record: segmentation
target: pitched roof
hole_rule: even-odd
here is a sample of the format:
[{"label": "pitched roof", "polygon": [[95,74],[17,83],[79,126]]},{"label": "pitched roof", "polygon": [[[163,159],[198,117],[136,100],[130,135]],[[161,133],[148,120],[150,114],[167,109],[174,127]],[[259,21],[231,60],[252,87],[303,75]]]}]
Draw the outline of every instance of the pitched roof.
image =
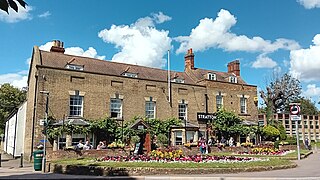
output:
[{"label": "pitched roof", "polygon": [[[234,76],[234,74],[226,72],[220,72],[212,70],[208,70],[197,68],[193,69],[195,70],[191,70],[191,71],[195,76],[197,79],[202,80],[207,79],[207,74],[210,73],[216,74],[216,80],[219,81],[225,82],[229,82],[229,79],[227,79],[231,76]],[[237,76],[237,82],[240,84],[248,84],[239,76]]]},{"label": "pitched roof", "polygon": [[[127,72],[130,73],[134,73],[138,75],[138,78],[159,81],[167,81],[168,76],[167,70],[155,68],[136,65],[114,62],[107,60],[101,60],[92,58],[70,55],[65,54],[56,52],[52,52],[44,51],[40,50],[41,61],[41,65],[49,67],[65,69],[66,65],[78,65],[83,67],[84,72],[98,73],[100,74],[120,76]],[[196,85],[199,81],[207,79],[207,74],[212,73],[216,74],[217,81],[229,82],[229,77],[233,75],[232,73],[222,72],[197,68],[196,68],[188,72],[193,73],[192,78],[185,72],[170,71],[170,76],[172,80],[176,78],[183,79],[185,84],[192,84]],[[247,84],[242,78],[238,76],[237,78],[238,84]]]},{"label": "pitched roof", "polygon": [[[80,65],[84,67],[84,72],[100,73],[101,74],[121,76],[124,72],[134,73],[138,74],[138,78],[145,79],[160,81],[167,81],[167,71],[162,69],[148,67],[129,64],[114,62],[85,57],[76,56],[59,53],[54,52],[40,51],[42,61],[42,65],[45,66],[57,68],[65,68],[66,64]],[[182,72],[171,71],[170,75],[173,79],[174,76],[178,76],[179,78],[184,79],[185,84],[196,84],[186,73]]]}]

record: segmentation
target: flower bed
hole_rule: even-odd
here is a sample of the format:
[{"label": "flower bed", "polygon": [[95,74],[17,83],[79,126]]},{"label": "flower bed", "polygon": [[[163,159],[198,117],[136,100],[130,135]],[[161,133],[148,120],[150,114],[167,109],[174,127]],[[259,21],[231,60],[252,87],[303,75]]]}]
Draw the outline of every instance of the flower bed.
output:
[{"label": "flower bed", "polygon": [[267,148],[269,147],[262,148],[258,147],[260,148],[253,148],[252,147],[251,152],[238,152],[238,154],[243,154],[260,155],[272,155],[283,156],[289,153],[291,153],[295,151],[293,150],[280,150],[273,148]]},{"label": "flower bed", "polygon": [[266,161],[269,159],[263,159],[248,157],[223,156],[195,155],[185,156],[182,154],[182,150],[174,150],[168,151],[154,150],[148,155],[125,156],[108,156],[101,158],[96,159],[97,161],[118,162],[166,162],[164,163],[173,162],[181,163],[192,162],[201,163],[220,162],[224,163],[229,162],[233,163],[238,162],[243,162],[262,161]]}]

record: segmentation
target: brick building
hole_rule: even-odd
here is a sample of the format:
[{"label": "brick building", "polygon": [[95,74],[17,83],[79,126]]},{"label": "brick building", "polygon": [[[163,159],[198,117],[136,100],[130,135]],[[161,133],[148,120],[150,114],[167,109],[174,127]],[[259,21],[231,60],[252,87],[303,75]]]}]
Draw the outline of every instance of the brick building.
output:
[{"label": "brick building", "polygon": [[[296,126],[295,121],[291,121],[290,114],[274,114],[273,117],[274,120],[278,121],[278,123],[282,124],[286,131],[286,134],[291,137],[296,136],[296,129],[298,129],[299,138],[300,140],[304,140],[307,138],[310,140],[317,142],[320,140],[319,115],[301,115],[301,120],[298,121],[298,128],[296,128]],[[267,119],[265,114],[259,114],[258,117],[260,126],[261,125],[266,125],[267,123]]]},{"label": "brick building", "polygon": [[[206,124],[198,121],[197,116],[198,112],[214,113],[221,107],[234,112],[244,119],[257,122],[258,118],[257,105],[257,86],[246,84],[240,75],[240,62],[236,60],[229,63],[227,72],[221,72],[210,70],[206,70],[194,67],[194,55],[191,48],[185,56],[185,72],[170,71],[171,89],[168,94],[168,71],[159,69],[95,59],[64,54],[63,43],[55,40],[50,52],[40,50],[36,45],[33,50],[28,79],[28,88],[26,122],[25,141],[24,150],[26,157],[31,155],[32,151],[42,138],[40,120],[44,118],[46,101],[46,96],[39,92],[44,91],[49,91],[49,114],[58,120],[65,119],[97,119],[107,116],[122,118],[126,121],[137,115],[162,119],[174,117],[187,121],[186,125],[192,127],[198,127],[200,133],[206,133]],[[188,138],[187,136],[197,137],[197,131],[191,134],[183,133],[183,130],[176,129],[173,133],[173,142]],[[64,141],[63,136],[59,142]]]}]

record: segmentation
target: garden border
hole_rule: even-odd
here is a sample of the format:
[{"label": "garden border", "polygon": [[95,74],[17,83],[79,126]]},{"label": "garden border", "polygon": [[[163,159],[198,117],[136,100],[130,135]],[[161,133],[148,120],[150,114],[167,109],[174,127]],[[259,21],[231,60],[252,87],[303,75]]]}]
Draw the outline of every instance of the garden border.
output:
[{"label": "garden border", "polygon": [[153,168],[143,167],[139,168],[123,167],[115,168],[111,167],[93,166],[66,165],[64,165],[53,163],[48,163],[48,171],[54,173],[80,175],[106,176],[133,176],[156,175],[166,175],[189,174],[222,174],[233,173],[248,172],[267,171],[294,168],[298,165],[294,163],[290,165],[270,166],[260,166],[244,168]]}]

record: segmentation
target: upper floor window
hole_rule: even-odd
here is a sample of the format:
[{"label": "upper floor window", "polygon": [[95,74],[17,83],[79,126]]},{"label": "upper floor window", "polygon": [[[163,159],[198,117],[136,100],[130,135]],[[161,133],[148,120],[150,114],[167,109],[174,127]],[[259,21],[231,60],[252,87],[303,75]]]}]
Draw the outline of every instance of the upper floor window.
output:
[{"label": "upper floor window", "polygon": [[82,65],[68,64],[67,63],[66,68],[69,69],[83,71],[84,67]]},{"label": "upper floor window", "polygon": [[233,83],[237,83],[237,77],[235,76],[230,76],[229,78],[229,82]]},{"label": "upper floor window", "polygon": [[184,83],[184,79],[180,78],[175,78],[171,81],[173,82],[180,83]]},{"label": "upper floor window", "polygon": [[111,98],[110,101],[110,107],[111,117],[114,118],[121,118],[122,116],[122,100],[117,98]]},{"label": "upper floor window", "polygon": [[129,77],[137,78],[139,76],[135,73],[132,73],[126,72],[122,75]]},{"label": "upper floor window", "polygon": [[216,80],[216,74],[212,73],[208,73],[208,80]]},{"label": "upper floor window", "polygon": [[216,104],[217,110],[221,109],[223,106],[223,95],[222,97],[221,92],[219,92],[219,93],[216,97]]},{"label": "upper floor window", "polygon": [[187,103],[186,105],[183,101],[182,103],[179,103],[178,106],[178,118],[183,120],[187,120]]},{"label": "upper floor window", "polygon": [[155,102],[151,100],[151,99],[150,97],[150,101],[146,101],[145,104],[145,113],[147,118],[149,118],[154,119],[155,117],[156,104]]},{"label": "upper floor window", "polygon": [[244,96],[240,98],[240,113],[245,114],[247,113],[247,109],[246,105],[247,101],[247,97],[246,99]]},{"label": "upper floor window", "polygon": [[69,106],[70,108],[69,115],[75,117],[82,117],[83,115],[83,96],[75,95],[71,95],[70,98],[70,102]]}]

